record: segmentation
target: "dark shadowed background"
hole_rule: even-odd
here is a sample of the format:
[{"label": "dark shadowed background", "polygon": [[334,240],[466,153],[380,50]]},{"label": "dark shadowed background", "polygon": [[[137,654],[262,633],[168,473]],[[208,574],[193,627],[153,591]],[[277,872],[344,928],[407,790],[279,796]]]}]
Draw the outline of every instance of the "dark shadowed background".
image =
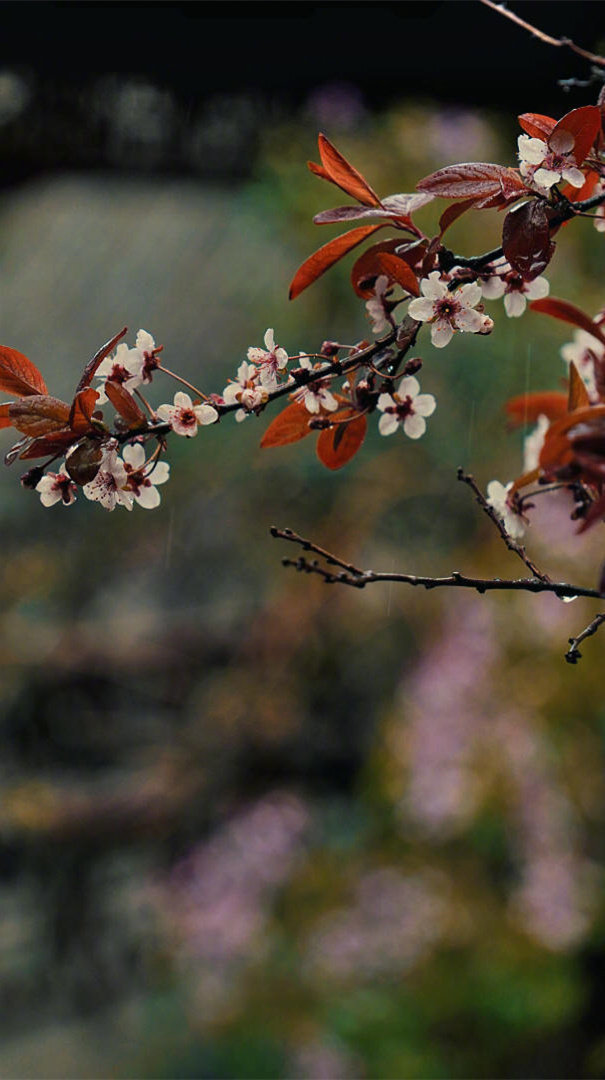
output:
[{"label": "dark shadowed background", "polygon": [[[18,464],[0,476],[0,739],[0,1074],[23,1077],[360,1077],[601,1076],[605,1070],[605,1032],[602,1021],[605,713],[602,697],[602,638],[588,641],[577,669],[563,662],[567,638],[593,618],[594,605],[545,597],[418,594],[383,586],[345,593],[285,570],[269,525],[289,526],[365,566],[423,573],[515,574],[519,570],[453,476],[461,463],[484,485],[520,472],[521,436],[505,432],[503,402],[526,389],[559,388],[569,328],[530,314],[509,321],[496,301],[491,338],[460,337],[439,353],[422,340],[423,388],[439,398],[427,436],[417,443],[371,431],[359,457],[340,473],[327,474],[308,443],[263,452],[257,447],[268,417],[228,422],[170,446],[171,475],[158,510],[108,513],[85,500],[48,510],[18,483]],[[417,179],[446,164],[467,160],[515,162],[518,111],[562,114],[597,97],[598,84],[564,89],[558,79],[590,78],[590,67],[567,50],[544,45],[478,3],[27,4],[0,4],[0,341],[32,357],[57,395],[68,397],[90,355],[123,325],[147,328],[164,347],[165,362],[207,390],[220,392],[269,325],[288,352],[317,349],[325,338],[360,341],[370,330],[343,263],[291,305],[286,290],[296,267],[333,229],[318,236],[311,217],[337,200],[305,167],[322,129],[383,194],[413,190]],[[537,515],[530,550],[554,576],[593,586],[603,553],[599,530],[577,539],[563,503]],[[603,306],[603,237],[584,221],[560,237],[550,287],[593,314]],[[597,50],[605,43],[600,3],[513,4],[522,17]],[[453,246],[468,254],[495,245],[501,218],[469,214],[451,230]],[[153,403],[171,400],[175,387],[155,381]],[[438,214],[429,206],[421,223],[434,229]]]}]

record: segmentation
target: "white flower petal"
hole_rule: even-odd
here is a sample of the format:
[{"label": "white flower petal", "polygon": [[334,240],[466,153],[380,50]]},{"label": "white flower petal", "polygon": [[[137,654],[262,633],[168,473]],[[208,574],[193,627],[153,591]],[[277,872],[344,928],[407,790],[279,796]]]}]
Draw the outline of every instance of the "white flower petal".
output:
[{"label": "white flower petal", "polygon": [[559,182],[561,178],[561,173],[556,171],[544,168],[541,168],[536,171],[533,178],[534,182],[539,186],[546,189],[550,189],[555,184]]},{"label": "white flower petal", "polygon": [[586,178],[579,168],[572,166],[562,169],[562,176],[570,185],[576,188],[581,188],[583,185]]},{"label": "white flower petal", "polygon": [[199,424],[203,426],[211,424],[218,420],[219,415],[216,409],[210,405],[205,403],[194,407],[194,412]]},{"label": "white flower petal", "polygon": [[475,307],[480,300],[482,295],[482,290],[478,283],[467,283],[457,290],[455,297],[463,304],[468,307]]},{"label": "white flower petal", "polygon": [[178,391],[174,396],[174,406],[181,409],[186,409],[190,410],[193,406],[191,397],[186,392]]},{"label": "white flower petal", "polygon": [[168,481],[170,473],[170,465],[165,462],[157,462],[149,474],[149,478],[153,485],[159,485]]},{"label": "white flower petal", "polygon": [[149,509],[157,508],[160,505],[161,497],[155,486],[152,484],[148,486],[143,486],[140,490],[139,494],[134,496],[135,500],[142,508]]},{"label": "white flower petal", "polygon": [[395,406],[395,402],[391,394],[387,393],[381,393],[378,399],[377,404],[377,408],[382,411]]},{"label": "white flower petal", "polygon": [[426,417],[432,415],[436,408],[436,398],[431,394],[419,394],[414,401],[414,410],[418,415]]},{"label": "white flower petal", "polygon": [[409,303],[408,308],[408,314],[417,321],[423,322],[431,320],[434,316],[434,301],[430,299],[416,298]]},{"label": "white flower petal", "polygon": [[554,131],[548,138],[548,145],[553,152],[557,154],[568,154],[573,148],[575,144],[575,139],[571,132],[561,129]]},{"label": "white flower petal", "polygon": [[439,320],[433,324],[431,331],[431,340],[434,347],[439,348],[445,347],[452,339],[454,331],[450,323],[444,320]]},{"label": "white flower petal", "polygon": [[480,313],[473,309],[468,308],[460,310],[453,315],[453,320],[456,328],[463,332],[477,333],[481,329],[483,322],[483,317]]},{"label": "white flower petal", "polygon": [[541,163],[548,154],[548,148],[545,142],[538,138],[533,138],[525,134],[518,137],[518,151],[521,158],[524,162],[533,165],[537,165]]},{"label": "white flower petal", "polygon": [[397,391],[398,396],[403,399],[407,396],[414,398],[417,396],[420,390],[420,385],[416,377],[412,375],[413,376],[405,376],[399,384]]},{"label": "white flower petal", "polygon": [[427,278],[421,280],[420,285],[420,289],[424,297],[434,300],[441,299],[448,295],[448,290],[447,283],[440,279],[440,275],[438,271],[432,271]]},{"label": "white flower petal", "polygon": [[504,294],[505,288],[505,282],[501,277],[493,276],[482,283],[482,294],[485,299],[498,299]]},{"label": "white flower petal", "polygon": [[518,317],[522,316],[526,308],[526,300],[524,294],[518,291],[513,291],[505,295],[504,300],[504,305],[506,313],[509,317]]},{"label": "white flower petal", "polygon": [[392,434],[397,430],[399,423],[397,416],[393,413],[384,413],[380,418],[378,427],[381,435],[386,436]]},{"label": "white flower petal", "polygon": [[549,294],[550,288],[550,283],[546,278],[539,276],[525,285],[524,290],[526,297],[530,300],[540,299],[545,297]]},{"label": "white flower petal", "polygon": [[142,468],[145,462],[145,452],[143,446],[140,444],[131,444],[124,447],[122,451],[122,456],[125,462],[131,466],[135,470]]},{"label": "white flower petal", "polygon": [[273,351],[275,347],[274,334],[274,328],[268,328],[264,336],[264,341],[266,348],[269,352]]},{"label": "white flower petal", "polygon": [[409,438],[414,439],[420,438],[426,431],[426,421],[422,416],[413,414],[405,418],[403,425],[403,429],[405,433]]}]

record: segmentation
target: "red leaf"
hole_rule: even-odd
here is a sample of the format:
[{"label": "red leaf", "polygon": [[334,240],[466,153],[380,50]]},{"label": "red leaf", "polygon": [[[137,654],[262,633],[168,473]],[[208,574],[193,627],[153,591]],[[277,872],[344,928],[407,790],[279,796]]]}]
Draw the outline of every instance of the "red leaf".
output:
[{"label": "red leaf", "polygon": [[583,423],[590,424],[594,421],[599,420],[605,416],[605,406],[599,405],[585,408],[581,408],[567,414],[553,423],[546,433],[539,460],[540,467],[545,470],[551,470],[567,464],[573,459],[573,451],[568,434],[571,429]]},{"label": "red leaf", "polygon": [[79,434],[83,434],[91,429],[93,412],[99,395],[98,391],[88,387],[77,392],[72,403],[69,418],[69,427],[75,432]]},{"label": "red leaf", "polygon": [[87,438],[82,440],[66,458],[65,463],[66,470],[74,482],[83,485],[92,481],[97,476],[103,457],[103,444],[96,440]]},{"label": "red leaf", "polygon": [[547,210],[542,202],[533,199],[510,210],[504,218],[502,244],[504,253],[512,268],[518,272],[527,281],[534,279],[546,268],[556,248],[550,237],[550,224]]},{"label": "red leaf", "polygon": [[569,369],[569,387],[567,411],[572,412],[578,409],[590,406],[590,400],[587,389],[579,373],[575,363],[571,362]]},{"label": "red leaf", "polygon": [[568,395],[564,393],[555,391],[547,391],[520,395],[509,400],[505,406],[511,426],[519,426],[531,423],[535,423],[540,415],[544,415],[550,420],[556,420],[567,414],[568,408]]},{"label": "red leaf", "polygon": [[74,442],[74,433],[70,430],[64,430],[52,434],[48,436],[43,436],[30,440],[26,440],[26,446],[18,456],[24,460],[62,453]]},{"label": "red leaf", "polygon": [[588,333],[605,346],[605,335],[600,327],[585,313],[570,302],[554,297],[548,297],[530,302],[529,306],[531,310],[546,314],[582,329]]},{"label": "red leaf", "polygon": [[44,379],[35,365],[23,354],[12,348],[0,346],[0,390],[22,397],[33,395],[44,395],[48,393]]},{"label": "red leaf", "polygon": [[261,448],[266,448],[284,445],[298,441],[311,433],[309,426],[311,415],[303,404],[294,401],[275,417],[265,432],[260,444]]},{"label": "red leaf", "polygon": [[135,399],[124,387],[123,385],[112,381],[105,382],[105,393],[118,413],[122,416],[130,428],[146,427],[147,423],[145,415]]},{"label": "red leaf", "polygon": [[439,220],[440,235],[442,237],[447,229],[460,217],[476,204],[476,199],[469,199],[457,203],[453,203],[444,211]]},{"label": "red leaf", "polygon": [[474,162],[448,166],[422,179],[417,185],[417,189],[441,197],[482,202],[488,200],[490,205],[504,205],[509,201],[519,197],[527,190],[525,184],[516,172],[509,168],[494,164]]},{"label": "red leaf", "polygon": [[68,405],[63,401],[47,395],[33,395],[23,400],[10,403],[9,413],[13,426],[19,431],[28,436],[35,437],[44,435],[61,430],[68,427],[70,410]]},{"label": "red leaf", "polygon": [[293,299],[297,296],[328,269],[351,250],[379,229],[384,228],[383,224],[364,226],[354,229],[330,241],[315,252],[301,265],[295,275],[290,287],[289,298]]},{"label": "red leaf", "polygon": [[561,132],[569,133],[574,138],[574,146],[570,152],[578,165],[582,164],[593,144],[601,127],[601,117],[599,108],[595,106],[584,106],[568,112],[556,125],[548,139],[549,145],[556,140],[556,136]]},{"label": "red leaf", "polygon": [[318,438],[316,450],[319,459],[328,469],[335,470],[347,464],[360,448],[365,438],[367,427],[367,420],[365,415],[361,415],[344,425],[339,425],[322,431]]},{"label": "red leaf", "polygon": [[377,260],[380,267],[391,279],[402,287],[407,292],[416,297],[420,296],[420,291],[417,279],[415,274],[406,261],[396,255],[379,251],[377,255]]},{"label": "red leaf", "polygon": [[88,387],[95,373],[102,362],[112,351],[119,341],[123,338],[127,331],[126,327],[102,346],[85,367],[83,374],[76,388],[76,395],[79,391]]},{"label": "red leaf", "polygon": [[417,193],[393,195],[384,199],[379,207],[374,207],[343,206],[321,212],[312,219],[317,225],[339,223],[344,221],[370,219],[384,219],[395,220],[401,224],[412,225],[412,213],[433,200],[434,196],[428,193]]},{"label": "red leaf", "polygon": [[372,295],[375,280],[383,270],[378,258],[384,252],[396,255],[410,266],[415,266],[421,262],[427,247],[425,240],[402,243],[400,239],[392,239],[375,244],[369,248],[356,260],[351,273],[351,279],[353,287],[358,296],[366,299]]},{"label": "red leaf", "polygon": [[526,113],[518,116],[519,124],[526,133],[533,137],[546,141],[558,122],[554,119],[544,115],[532,113]]},{"label": "red leaf", "polygon": [[3,403],[5,404],[0,405],[0,428],[11,427],[13,422],[10,416],[10,408],[15,402]]},{"label": "red leaf", "polygon": [[[366,206],[380,206],[380,199],[362,176],[321,132],[318,137],[318,143],[322,164],[325,171],[325,177]],[[312,171],[317,172],[317,167]]]}]

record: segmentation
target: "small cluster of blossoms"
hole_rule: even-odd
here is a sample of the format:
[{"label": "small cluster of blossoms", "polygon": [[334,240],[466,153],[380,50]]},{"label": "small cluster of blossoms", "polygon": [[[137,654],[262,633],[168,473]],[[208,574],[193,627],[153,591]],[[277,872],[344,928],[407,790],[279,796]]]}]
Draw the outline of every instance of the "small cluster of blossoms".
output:
[{"label": "small cluster of blossoms", "polygon": [[579,169],[572,153],[575,143],[573,135],[569,131],[561,130],[552,134],[547,143],[541,139],[524,134],[518,137],[518,149],[521,174],[526,182],[533,185],[540,193],[548,193],[555,184],[565,181],[575,188],[582,188],[585,178],[583,172]]},{"label": "small cluster of blossoms", "polygon": [[[107,511],[113,511],[118,505],[132,511],[134,502],[146,509],[153,509],[160,505],[160,494],[156,488],[169,479],[170,467],[167,463],[151,459],[147,461],[144,448],[140,443],[125,446],[120,458],[115,440],[111,440],[104,450],[100,466],[93,480],[82,486],[83,493],[89,500],[99,502]],[[57,473],[48,472],[40,479],[35,489],[39,494],[43,506],[50,507],[60,502],[67,506],[72,505],[76,501],[77,488],[63,464]]]},{"label": "small cluster of blossoms", "polygon": [[268,328],[264,336],[265,349],[250,347],[247,353],[248,359],[239,366],[236,379],[229,382],[223,392],[221,402],[228,405],[237,403],[242,407],[236,411],[235,417],[238,422],[243,421],[252,412],[265,404],[271,391],[275,390],[280,384],[280,378],[287,368],[289,358],[286,350],[275,344],[274,329]]},{"label": "small cluster of blossoms", "polygon": [[[92,447],[96,454],[97,472],[86,482],[74,483],[70,459],[82,445],[78,440],[67,450],[65,461],[58,470],[45,472],[34,486],[44,507],[49,507],[60,503],[66,506],[73,505],[80,485],[85,497],[112,512],[119,505],[131,511],[135,503],[146,509],[153,509],[159,506],[161,499],[158,487],[169,480],[170,466],[158,458],[164,447],[163,438],[156,433],[158,423],[167,425],[175,434],[190,438],[197,435],[198,427],[215,423],[219,417],[219,411],[208,402],[194,401],[188,393],[177,391],[171,404],[162,404],[155,411],[138,395],[149,414],[145,434],[133,435],[132,442],[123,437],[118,438],[104,425],[103,412],[95,411],[94,416],[98,438]],[[133,348],[121,342],[113,354],[106,357],[97,368],[96,406],[109,404],[112,386],[127,392],[130,402],[140,387],[151,382],[157,369],[164,371],[158,358],[162,350],[147,331],[140,329]],[[144,442],[155,437],[158,448],[147,458]]]},{"label": "small cluster of blossoms", "polygon": [[503,298],[505,312],[510,319],[522,316],[526,309],[527,301],[531,301],[544,298],[549,294],[550,284],[546,278],[539,276],[530,281],[525,279],[505,262],[491,273],[489,277],[482,281],[481,285],[483,297],[488,300]]}]

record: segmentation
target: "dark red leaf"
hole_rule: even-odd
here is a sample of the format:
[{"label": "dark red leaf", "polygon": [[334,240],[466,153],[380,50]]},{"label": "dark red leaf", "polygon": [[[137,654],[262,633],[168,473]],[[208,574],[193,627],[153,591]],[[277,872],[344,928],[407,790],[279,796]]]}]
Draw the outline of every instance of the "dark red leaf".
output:
[{"label": "dark red leaf", "polygon": [[91,482],[97,474],[103,458],[103,446],[98,440],[88,439],[83,439],[80,443],[71,453],[66,456],[65,464],[66,470],[73,481],[81,485]]},{"label": "dark red leaf", "polygon": [[571,362],[569,369],[569,386],[567,410],[569,412],[590,406],[590,400],[586,386],[580,375],[575,363]]},{"label": "dark red leaf", "polygon": [[365,415],[360,415],[348,423],[337,425],[333,428],[325,429],[319,436],[316,449],[319,460],[329,469],[336,470],[347,464],[360,448],[364,440],[367,429],[367,420]]},{"label": "dark red leaf", "polygon": [[461,202],[453,203],[444,211],[439,220],[440,235],[443,236],[446,231],[454,222],[471,208],[476,205],[476,199],[468,199]]},{"label": "dark red leaf", "polygon": [[411,214],[433,200],[434,196],[428,193],[414,193],[389,196],[383,200],[380,206],[376,207],[343,206],[321,212],[314,217],[314,223],[319,225],[339,223],[350,220],[381,219],[395,220],[401,225],[412,226]]},{"label": "dark red leaf", "polygon": [[543,202],[533,199],[510,210],[504,218],[502,244],[504,253],[512,268],[518,272],[527,281],[534,279],[545,269],[553,255],[555,246],[550,237],[550,225],[548,212]]},{"label": "dark red leaf", "polygon": [[384,252],[394,254],[411,266],[415,266],[421,263],[428,244],[425,240],[409,242],[403,242],[399,239],[393,239],[378,243],[369,248],[356,260],[351,273],[351,279],[353,287],[358,296],[366,299],[372,295],[375,279],[381,274],[382,269],[378,259],[379,255]]},{"label": "dark red leaf", "polygon": [[4,346],[0,346],[0,390],[22,397],[33,395],[46,395],[48,391],[44,380],[38,369],[25,355],[14,349]]},{"label": "dark red leaf", "polygon": [[495,164],[473,162],[448,166],[422,179],[417,185],[417,189],[441,197],[468,200],[485,203],[484,208],[505,203],[521,196],[526,190],[526,186],[517,173],[509,168]]},{"label": "dark red leaf", "polygon": [[605,335],[601,327],[596,324],[587,314],[568,301],[554,297],[548,297],[530,302],[529,308],[533,311],[546,314],[584,330],[605,346]]},{"label": "dark red leaf", "polygon": [[568,112],[556,125],[548,139],[549,144],[555,140],[557,135],[561,132],[569,133],[574,139],[574,146],[570,152],[578,165],[582,164],[594,143],[601,126],[601,115],[598,106],[584,106]]},{"label": "dark red leaf", "polygon": [[145,415],[135,399],[122,385],[108,380],[105,384],[105,392],[108,398],[116,410],[123,418],[130,428],[138,428],[145,427],[147,423]]},{"label": "dark red leaf", "polygon": [[416,275],[406,261],[396,255],[380,251],[377,255],[377,260],[380,267],[383,272],[406,291],[416,297],[420,296],[420,291]]},{"label": "dark red leaf", "polygon": [[19,458],[25,460],[30,459],[63,453],[74,441],[74,433],[70,430],[66,429],[47,436],[42,436],[37,438],[24,440],[25,448],[18,454]]},{"label": "dark red leaf", "polygon": [[526,133],[531,136],[546,141],[558,122],[554,119],[544,115],[532,113],[526,113],[518,116],[519,124]]},{"label": "dark red leaf", "polygon": [[328,178],[337,186],[366,206],[380,206],[380,199],[364,178],[335,147],[326,136],[320,133],[318,137],[318,144],[322,165]]},{"label": "dark red leaf", "polygon": [[312,283],[341,258],[378,230],[384,227],[383,223],[374,225],[364,226],[354,229],[330,241],[315,252],[303,263],[296,273],[290,287],[289,298],[294,299]]},{"label": "dark red leaf", "polygon": [[79,434],[83,434],[91,429],[92,423],[92,419],[99,393],[92,388],[88,387],[77,392],[75,396],[71,407],[69,419],[69,427],[75,432]]},{"label": "dark red leaf", "polygon": [[84,371],[75,391],[76,395],[81,390],[87,388],[101,363],[110,353],[127,332],[126,327],[102,346],[85,367]]},{"label": "dark red leaf", "polygon": [[45,435],[68,427],[70,410],[68,405],[63,401],[47,395],[32,395],[25,399],[11,403],[9,409],[9,413],[13,426],[19,431],[28,436],[35,437]]},{"label": "dark red leaf", "polygon": [[15,403],[11,402],[0,405],[0,428],[11,427],[13,422],[10,416],[10,407]]},{"label": "dark red leaf", "polygon": [[309,426],[311,415],[303,404],[294,401],[275,417],[265,432],[260,444],[261,448],[266,448],[284,445],[298,441],[311,433]]}]

